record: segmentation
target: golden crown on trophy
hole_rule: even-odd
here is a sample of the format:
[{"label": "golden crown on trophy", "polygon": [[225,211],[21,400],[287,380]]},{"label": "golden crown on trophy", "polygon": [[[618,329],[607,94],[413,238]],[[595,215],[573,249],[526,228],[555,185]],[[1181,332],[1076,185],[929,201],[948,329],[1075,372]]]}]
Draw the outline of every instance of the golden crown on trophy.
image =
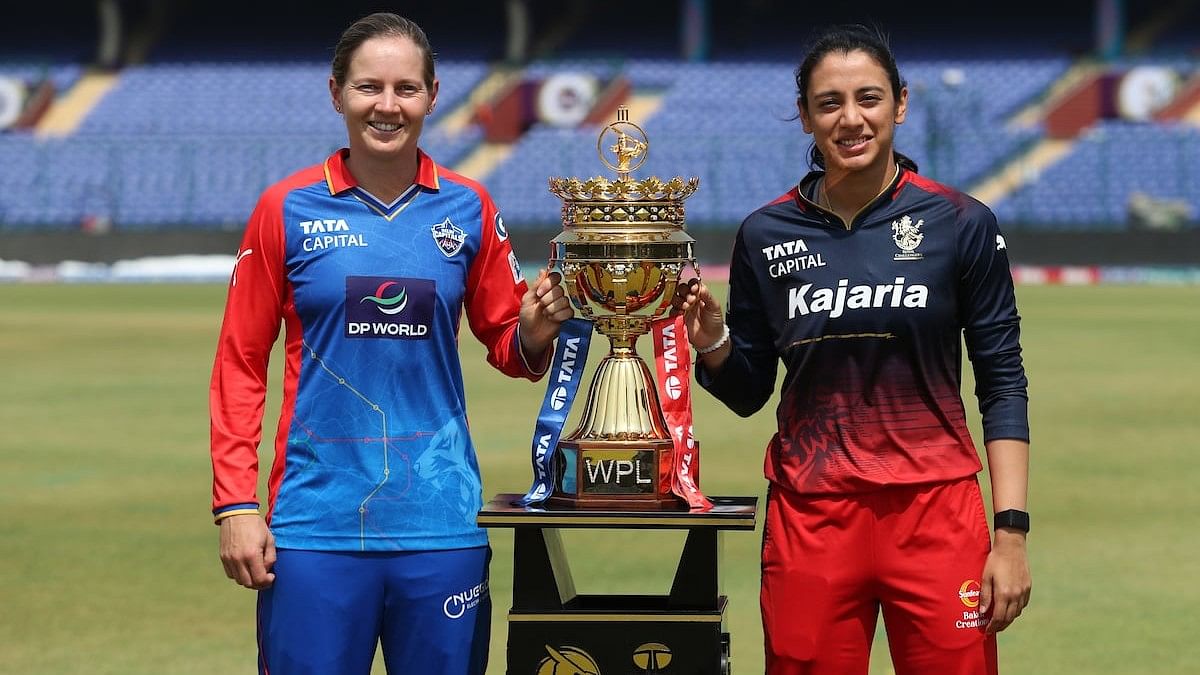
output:
[{"label": "golden crown on trophy", "polygon": [[[643,509],[672,508],[679,503],[667,484],[672,458],[672,442],[650,371],[635,349],[637,337],[650,331],[651,322],[666,314],[685,265],[695,266],[692,237],[684,231],[684,201],[696,191],[700,179],[675,177],[665,181],[653,176],[638,181],[629,174],[645,162],[650,145],[643,130],[631,121],[624,105],[617,110],[617,121],[602,129],[596,145],[602,162],[617,173],[616,178],[550,178],[550,191],[562,200],[563,232],[552,240],[551,267],[558,266],[574,307],[611,341],[611,350],[599,366],[587,396],[579,427],[559,442],[560,464],[552,502],[569,505]],[[628,482],[598,480],[589,467],[619,461],[633,471]]]}]

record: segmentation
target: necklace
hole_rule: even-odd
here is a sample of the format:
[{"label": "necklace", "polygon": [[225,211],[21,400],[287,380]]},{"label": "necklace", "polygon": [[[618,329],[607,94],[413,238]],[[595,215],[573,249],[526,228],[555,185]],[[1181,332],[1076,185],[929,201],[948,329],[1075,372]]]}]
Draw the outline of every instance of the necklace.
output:
[{"label": "necklace", "polygon": [[818,201],[818,205],[830,211],[834,210],[829,199],[826,188],[826,182],[824,177],[822,177],[819,184]]},{"label": "necklace", "polygon": [[[818,198],[817,204],[829,211],[837,213],[828,195],[826,178],[822,176],[819,181]],[[883,189],[879,194],[882,194],[895,180],[899,172],[899,165],[895,163],[891,176]],[[875,200],[871,199],[868,203]]]}]

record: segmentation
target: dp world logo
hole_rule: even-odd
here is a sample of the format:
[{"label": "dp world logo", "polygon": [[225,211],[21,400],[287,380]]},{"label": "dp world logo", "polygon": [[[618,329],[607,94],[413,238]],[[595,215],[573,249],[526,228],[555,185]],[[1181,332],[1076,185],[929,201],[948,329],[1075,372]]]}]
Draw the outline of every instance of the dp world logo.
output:
[{"label": "dp world logo", "polygon": [[369,302],[375,304],[380,312],[387,315],[397,315],[407,306],[408,300],[407,289],[401,286],[397,292],[395,288],[400,284],[395,281],[385,281],[376,288],[373,294],[367,295],[360,299],[360,304]]},{"label": "dp world logo", "polygon": [[433,280],[395,277],[369,277],[351,276],[346,278],[345,313],[345,338],[428,339],[431,330],[436,300],[436,285]]}]

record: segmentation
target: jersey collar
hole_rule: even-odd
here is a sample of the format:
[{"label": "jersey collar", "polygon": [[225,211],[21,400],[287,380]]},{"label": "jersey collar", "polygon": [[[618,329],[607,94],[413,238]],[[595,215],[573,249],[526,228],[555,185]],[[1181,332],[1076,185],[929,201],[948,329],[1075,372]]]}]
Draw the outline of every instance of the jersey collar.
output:
[{"label": "jersey collar", "polygon": [[[358,186],[358,182],[350,172],[346,164],[349,154],[349,148],[342,148],[331,155],[324,163],[324,172],[326,183],[331,195],[335,195],[339,193]],[[429,190],[440,190],[440,183],[438,168],[435,162],[418,148],[418,167],[414,183]]]},{"label": "jersey collar", "polygon": [[[816,188],[818,184],[818,180],[824,176],[825,171],[812,171],[799,182],[795,189],[795,200],[802,211],[814,211],[823,215],[832,223],[840,224],[848,230],[854,223],[847,224],[836,214],[819,205],[816,198]],[[903,186],[910,180],[909,175],[910,171],[902,166],[898,166],[897,170],[890,183],[870,202],[861,209],[855,216],[853,220],[858,221],[861,216],[895,200]]]}]

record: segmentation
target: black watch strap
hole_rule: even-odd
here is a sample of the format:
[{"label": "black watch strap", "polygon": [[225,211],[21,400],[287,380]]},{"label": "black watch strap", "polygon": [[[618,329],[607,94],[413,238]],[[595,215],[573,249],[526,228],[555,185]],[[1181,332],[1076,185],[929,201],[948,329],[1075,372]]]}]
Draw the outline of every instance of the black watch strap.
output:
[{"label": "black watch strap", "polygon": [[1007,528],[1016,529],[1027,533],[1030,529],[1030,517],[1028,513],[1024,511],[1015,509],[1008,509],[995,514],[994,519],[994,529]]}]

